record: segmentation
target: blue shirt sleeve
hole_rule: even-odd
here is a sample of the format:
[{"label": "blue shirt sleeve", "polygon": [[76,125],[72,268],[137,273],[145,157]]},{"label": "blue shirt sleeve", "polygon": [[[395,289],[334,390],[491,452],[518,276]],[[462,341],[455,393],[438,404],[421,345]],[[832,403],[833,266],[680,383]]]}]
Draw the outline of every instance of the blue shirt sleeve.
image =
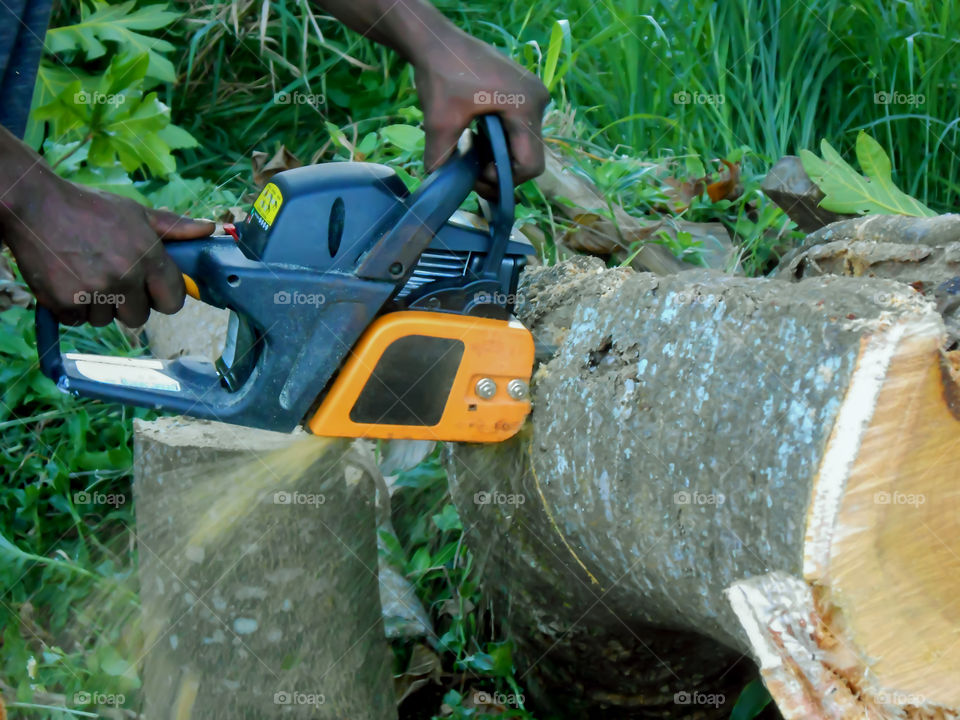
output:
[{"label": "blue shirt sleeve", "polygon": [[49,23],[52,0],[3,0],[0,4],[0,124],[19,137],[24,133],[35,86],[37,72],[43,49],[43,40]]}]

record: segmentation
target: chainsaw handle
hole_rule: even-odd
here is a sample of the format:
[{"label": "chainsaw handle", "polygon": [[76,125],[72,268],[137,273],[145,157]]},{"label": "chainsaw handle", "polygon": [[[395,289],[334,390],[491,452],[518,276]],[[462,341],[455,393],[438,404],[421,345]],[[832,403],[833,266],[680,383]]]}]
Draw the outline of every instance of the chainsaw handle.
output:
[{"label": "chainsaw handle", "polygon": [[[172,242],[165,246],[181,271],[196,280],[203,303],[230,309],[247,320],[258,331],[261,345],[251,377],[236,392],[225,385],[213,363],[188,357],[174,359],[109,357],[61,351],[60,323],[52,311],[38,304],[35,317],[37,349],[41,370],[66,394],[172,411],[197,417],[288,432],[302,420],[309,408],[366,326],[357,319],[374,315],[390,294],[392,286],[337,274],[332,277],[301,267],[275,266],[248,258],[231,236],[216,236],[202,239]],[[292,287],[305,294],[323,297],[325,302],[319,306],[285,304],[276,298]],[[304,374],[301,367],[311,361],[317,372]],[[299,347],[290,348],[290,338],[300,338]]]},{"label": "chainsaw handle", "polygon": [[511,161],[507,140],[500,118],[493,114],[484,116],[480,119],[479,128],[485,140],[497,175],[497,189],[498,195],[496,203],[492,203],[492,216],[490,220],[490,229],[493,242],[480,275],[485,279],[497,279],[509,240],[514,221],[515,207]]},{"label": "chainsaw handle", "polygon": [[[64,391],[128,404],[147,405],[162,402],[164,407],[184,412],[196,405],[198,399],[189,396],[179,397],[165,393],[158,395],[156,391],[147,388],[104,383],[84,376],[77,362],[69,356],[64,356],[61,350],[60,323],[52,311],[38,303],[36,307],[35,322],[37,351],[41,371]],[[184,275],[202,280],[205,276],[202,270],[203,258],[211,253],[238,252],[233,238],[229,236],[215,236],[196,240],[170,242],[163,244],[166,250]],[[200,284],[200,295],[204,302],[220,307],[225,307],[228,301],[222,288]]]},{"label": "chainsaw handle", "polygon": [[487,261],[491,268],[498,267],[505,251],[514,215],[513,185],[507,141],[500,118],[492,114],[482,116],[478,121],[479,132],[471,135],[465,147],[458,146],[453,155],[424,181],[399,209],[399,215],[386,218],[380,230],[383,234],[357,266],[357,275],[363,278],[393,282],[400,286],[410,277],[421,254],[459,208],[476,184],[487,162],[492,161],[497,171],[499,196],[491,228],[496,240]]}]

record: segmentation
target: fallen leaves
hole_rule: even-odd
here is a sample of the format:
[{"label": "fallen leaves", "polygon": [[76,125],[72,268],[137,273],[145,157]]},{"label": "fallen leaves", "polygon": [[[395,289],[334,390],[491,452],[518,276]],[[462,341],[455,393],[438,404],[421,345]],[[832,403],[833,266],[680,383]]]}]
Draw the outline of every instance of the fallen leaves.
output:
[{"label": "fallen leaves", "polygon": [[663,182],[666,186],[667,206],[670,212],[680,214],[687,210],[696,199],[702,198],[705,193],[714,204],[723,200],[734,200],[741,196],[744,188],[740,182],[740,163],[733,163],[724,158],[715,161],[725,166],[726,174],[721,173],[719,178],[711,182],[709,174],[699,177],[681,179],[675,176],[666,177]]},{"label": "fallen leaves", "polygon": [[272,157],[268,153],[260,151],[253,151],[251,158],[253,181],[257,187],[263,187],[277,173],[291,169],[300,167],[304,164],[282,144]]}]

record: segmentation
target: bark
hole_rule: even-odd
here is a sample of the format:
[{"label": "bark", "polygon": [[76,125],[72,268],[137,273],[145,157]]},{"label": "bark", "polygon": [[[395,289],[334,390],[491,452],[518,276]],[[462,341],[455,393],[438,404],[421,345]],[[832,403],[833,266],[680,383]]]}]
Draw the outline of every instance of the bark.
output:
[{"label": "bark", "polygon": [[[959,556],[957,517],[945,509],[959,497],[952,485],[960,470],[953,358],[941,352],[944,328],[933,307],[909,287],[892,281],[825,277],[790,283],[695,271],[664,277],[605,268],[595,260],[581,258],[526,274],[519,317],[555,354],[534,373],[532,418],[522,435],[498,446],[455,446],[450,452],[451,484],[474,551],[480,556],[499,617],[516,643],[519,673],[538,702],[572,717],[724,717],[757,663],[786,718],[839,717],[827,685],[842,685],[865,717],[894,717],[905,709],[960,706],[952,678],[960,669],[960,647],[951,648],[960,609],[948,566]],[[926,493],[926,510],[878,499],[878,493]],[[942,547],[924,560],[931,543],[914,536],[920,522],[933,527]],[[924,653],[937,652],[942,666],[925,678],[918,663]],[[814,667],[828,682],[809,690]],[[785,650],[779,646],[788,627],[797,640]]]},{"label": "bark", "polygon": [[144,671],[145,716],[153,718],[259,719],[271,717],[385,720],[396,718],[389,656],[378,602],[373,480],[379,471],[344,442],[299,437],[194,420],[168,418],[136,425],[135,486],[141,589],[147,645]]},{"label": "bark", "polygon": [[928,218],[882,215],[871,215],[833,224],[808,236],[803,247],[787,256],[781,264],[778,273],[780,277],[794,280],[825,275],[890,278],[908,284],[933,302],[943,317],[951,343],[960,344],[960,214]]}]

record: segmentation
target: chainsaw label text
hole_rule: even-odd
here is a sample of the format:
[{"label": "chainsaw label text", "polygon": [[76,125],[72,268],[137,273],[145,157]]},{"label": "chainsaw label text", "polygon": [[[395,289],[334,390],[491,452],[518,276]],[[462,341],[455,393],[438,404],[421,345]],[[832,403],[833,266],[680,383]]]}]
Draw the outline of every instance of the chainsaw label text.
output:
[{"label": "chainsaw label text", "polygon": [[273,223],[282,204],[283,200],[281,192],[277,186],[272,183],[268,183],[255,201],[254,206],[255,211],[259,214],[268,227]]}]

